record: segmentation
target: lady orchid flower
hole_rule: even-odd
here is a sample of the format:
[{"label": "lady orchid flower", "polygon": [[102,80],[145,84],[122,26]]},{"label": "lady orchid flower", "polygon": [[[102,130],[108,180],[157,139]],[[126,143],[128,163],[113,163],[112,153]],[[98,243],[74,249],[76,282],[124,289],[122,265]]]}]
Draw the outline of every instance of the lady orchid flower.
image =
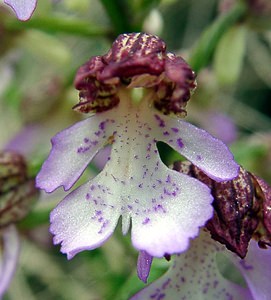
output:
[{"label": "lady orchid flower", "polygon": [[[211,300],[215,299],[222,300],[236,299],[241,300],[269,300],[271,292],[270,280],[271,272],[271,253],[267,246],[271,246],[271,220],[270,216],[271,198],[271,188],[265,181],[241,168],[238,177],[230,181],[216,183],[189,162],[178,162],[174,164],[174,169],[199,179],[212,188],[214,215],[207,223],[205,231],[201,232],[200,236],[191,242],[191,246],[187,252],[172,257],[171,265],[166,273],[160,278],[133,296],[130,300],[144,299],[157,300],[178,300],[182,299],[205,300]],[[222,269],[217,259],[219,255],[228,259],[239,271],[247,286],[243,286],[227,279],[223,276]],[[146,282],[151,267],[152,257],[141,251],[138,261],[138,272],[139,278]],[[207,228],[211,233],[206,232]],[[233,268],[231,271],[236,273]]]},{"label": "lady orchid flower", "polygon": [[37,0],[4,0],[4,3],[10,6],[16,14],[17,18],[22,21],[26,21],[31,18],[32,15],[35,9],[37,4]]},{"label": "lady orchid flower", "polygon": [[147,253],[152,256],[161,257],[165,254],[180,253],[188,248],[190,239],[198,236],[199,230],[213,214],[212,202],[213,198],[208,187],[196,179],[170,169],[161,161],[156,144],[160,141],[166,143],[193,163],[211,178],[217,181],[229,180],[237,176],[239,167],[234,161],[232,155],[224,144],[204,131],[179,119],[186,114],[185,107],[192,91],[195,87],[195,75],[186,62],[182,58],[167,52],[165,43],[156,36],[143,33],[120,34],[106,55],[93,57],[79,69],[75,79],[75,86],[80,92],[80,102],[73,108],[78,112],[91,113],[90,117],[62,131],[52,138],[52,150],[36,179],[37,186],[49,193],[61,186],[67,191],[71,188],[97,153],[108,144],[112,146],[110,156],[103,170],[94,178],[74,190],[60,202],[58,206],[51,212],[50,221],[55,244],[61,243],[61,251],[71,258],[80,251],[99,247],[111,236],[121,216],[123,234],[127,233],[131,226],[131,236],[134,247]]}]

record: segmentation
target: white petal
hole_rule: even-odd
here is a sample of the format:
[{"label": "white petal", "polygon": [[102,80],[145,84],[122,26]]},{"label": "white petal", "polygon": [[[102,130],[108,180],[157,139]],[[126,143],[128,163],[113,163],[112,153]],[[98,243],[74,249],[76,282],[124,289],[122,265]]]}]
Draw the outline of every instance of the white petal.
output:
[{"label": "white petal", "polygon": [[92,249],[98,246],[110,236],[113,231],[120,216],[122,216],[122,225],[124,235],[129,229],[132,218],[132,240],[135,247],[139,250],[144,250],[151,255],[160,257],[167,253],[178,253],[187,249],[190,239],[197,235],[200,227],[205,225],[206,221],[212,216],[212,198],[209,188],[195,179],[169,169],[161,161],[156,145],[156,141],[153,137],[155,123],[148,122],[148,111],[144,110],[140,111],[124,103],[114,113],[116,122],[114,124],[114,140],[112,147],[110,159],[101,173],[90,182],[70,194],[53,212],[51,218],[52,225],[51,230],[55,235],[55,243],[62,243],[62,251],[68,253],[69,257],[84,249]]},{"label": "white petal", "polygon": [[26,21],[26,20],[30,19],[31,16],[36,7],[37,1],[38,0],[5,0],[4,2],[12,8],[16,14],[18,19],[22,21]]},{"label": "white petal", "polygon": [[153,117],[156,121],[159,131],[157,131],[157,139],[166,143],[189,160],[203,171],[211,178],[217,181],[231,180],[238,175],[239,167],[233,160],[233,156],[225,144],[221,141],[213,137],[207,132],[188,123],[175,118],[171,118],[167,116],[161,116],[156,114]]},{"label": "white petal", "polygon": [[108,114],[104,113],[102,114],[96,115],[78,123],[62,131],[52,138],[52,149],[48,158],[43,165],[41,170],[36,178],[37,187],[43,189],[47,192],[51,192],[62,185],[67,191],[78,179],[89,163],[97,153],[107,142],[108,137],[113,133],[111,126],[116,121],[107,118]]},{"label": "white petal", "polygon": [[113,205],[115,197],[114,189],[111,189],[99,183],[99,178],[96,177],[96,182],[92,184],[88,183],[83,185],[71,193],[52,211],[50,216],[51,224],[50,231],[55,235],[54,240],[55,244],[62,243],[61,252],[66,253],[69,259],[82,250],[90,250],[98,247],[107,239],[108,239],[115,229],[120,213],[119,208]]}]

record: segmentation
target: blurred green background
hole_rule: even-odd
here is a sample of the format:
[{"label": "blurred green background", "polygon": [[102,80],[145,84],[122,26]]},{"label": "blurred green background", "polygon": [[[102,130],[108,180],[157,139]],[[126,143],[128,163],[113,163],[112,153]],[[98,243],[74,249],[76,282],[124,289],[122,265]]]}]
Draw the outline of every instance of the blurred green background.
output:
[{"label": "blurred green background", "polygon": [[[92,56],[105,54],[117,35],[124,32],[143,31],[158,35],[165,40],[168,50],[184,57],[197,73],[198,87],[188,105],[188,121],[207,130],[230,146],[237,161],[250,171],[255,173],[271,184],[271,17],[270,0],[247,1],[217,0],[67,0],[40,0],[31,20],[24,22],[17,21],[14,15],[4,4],[0,5],[0,143],[2,150],[22,136],[21,151],[28,160],[30,174],[35,175],[50,149],[50,138],[57,132],[85,117],[70,109],[77,103],[78,95],[72,84],[76,70]],[[137,254],[131,245],[129,236],[123,237],[119,227],[110,240],[97,250],[82,252],[69,262],[59,251],[59,247],[53,245],[48,228],[49,211],[65,196],[61,190],[51,195],[42,195],[27,218],[18,224],[22,242],[22,249],[19,266],[9,290],[3,300],[34,299],[44,300],[53,299],[77,300],[125,299],[144,286],[135,275]],[[163,260],[155,260],[149,282],[155,279],[166,270],[168,263]],[[179,157],[163,144],[159,149],[164,162],[170,164]],[[97,166],[91,165],[80,182],[97,173]],[[259,9],[258,2],[267,3]]]}]

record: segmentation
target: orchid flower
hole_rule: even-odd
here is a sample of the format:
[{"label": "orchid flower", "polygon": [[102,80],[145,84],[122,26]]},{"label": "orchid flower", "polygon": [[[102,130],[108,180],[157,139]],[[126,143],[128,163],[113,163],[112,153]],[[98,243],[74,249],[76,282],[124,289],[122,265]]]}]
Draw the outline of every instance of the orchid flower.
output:
[{"label": "orchid flower", "polygon": [[73,108],[80,112],[91,113],[90,117],[62,131],[52,138],[52,149],[36,179],[36,186],[50,193],[62,185],[66,191],[72,187],[97,153],[107,145],[111,145],[111,154],[103,170],[95,177],[68,194],[50,214],[51,229],[55,244],[61,243],[61,250],[69,259],[82,250],[90,250],[99,247],[112,235],[121,216],[122,229],[123,235],[128,232],[131,224],[131,238],[134,247],[156,257],[161,257],[165,254],[180,253],[188,248],[190,239],[198,236],[199,230],[213,214],[211,203],[213,199],[208,187],[195,179],[170,169],[161,161],[156,144],[160,141],[166,143],[189,160],[216,181],[228,180],[237,176],[239,167],[234,161],[232,155],[224,144],[204,131],[180,119],[186,115],[185,107],[192,91],[195,87],[195,75],[183,59],[167,52],[165,44],[159,37],[142,33],[120,34],[106,55],[93,57],[79,69],[75,79],[75,86],[80,92],[80,102]]},{"label": "orchid flower", "polygon": [[[230,300],[238,299],[239,300],[268,300],[271,292],[270,281],[271,271],[270,267],[271,261],[271,251],[260,249],[255,241],[252,240],[249,246],[248,253],[245,259],[241,259],[236,255],[227,250],[225,246],[212,239],[209,233],[203,231],[196,239],[192,241],[190,249],[186,252],[172,257],[171,265],[167,272],[160,278],[129,299],[132,300],[147,299],[154,300]],[[222,254],[227,258],[237,267],[247,283],[246,288],[227,279],[222,275],[221,270],[218,265],[217,256]]]},{"label": "orchid flower", "polygon": [[[213,203],[215,210],[213,218],[207,222],[206,228],[210,231],[211,235],[203,230],[198,238],[192,241],[190,249],[186,252],[173,257],[170,268],[163,276],[133,296],[130,300],[144,299],[157,300],[177,300],[181,299],[202,300],[211,300],[215,299],[222,300],[234,299],[243,300],[266,300],[270,298],[271,288],[269,280],[271,275],[271,254],[270,249],[261,249],[271,245],[271,225],[270,218],[271,196],[271,187],[260,178],[240,168],[239,176],[232,181],[216,183],[189,162],[179,162],[174,164],[174,169],[199,179],[206,184],[212,187]],[[217,259],[218,255],[222,255],[234,264],[239,271],[247,285],[246,287],[242,286],[227,279],[223,276]],[[138,274],[140,279],[146,282],[151,267],[152,259],[148,254],[140,252],[138,263]],[[234,269],[231,271],[236,273]]]},{"label": "orchid flower", "polygon": [[0,260],[0,300],[2,297],[8,288],[16,269],[19,256],[20,248],[20,242],[18,234],[15,225],[11,224],[4,229],[0,232],[2,240],[1,239],[2,248],[0,252],[1,253]]},{"label": "orchid flower", "polygon": [[35,9],[37,4],[37,0],[4,0],[4,3],[8,5],[12,8],[16,15],[18,19],[22,21],[26,21],[30,19]]}]

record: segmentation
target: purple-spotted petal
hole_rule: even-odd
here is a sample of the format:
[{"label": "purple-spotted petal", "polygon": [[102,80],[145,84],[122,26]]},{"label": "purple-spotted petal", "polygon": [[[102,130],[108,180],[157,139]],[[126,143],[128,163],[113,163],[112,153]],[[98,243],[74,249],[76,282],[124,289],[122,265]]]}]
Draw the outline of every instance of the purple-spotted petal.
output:
[{"label": "purple-spotted petal", "polygon": [[153,257],[150,255],[145,251],[140,251],[138,256],[137,265],[137,272],[139,279],[146,283],[149,275],[151,266],[152,264]]},{"label": "purple-spotted petal", "polygon": [[2,299],[2,297],[8,288],[13,276],[16,269],[17,264],[18,260],[20,247],[19,238],[17,232],[17,231],[14,225],[10,225],[4,229],[1,233],[2,233],[3,247],[3,251],[2,256],[0,262],[0,299]]},{"label": "purple-spotted petal", "polygon": [[166,172],[166,167],[161,167],[157,170],[158,176],[153,178],[155,183],[155,188],[152,187],[153,184],[144,184],[143,189],[146,197],[140,196],[141,206],[145,208],[138,209],[138,215],[132,216],[132,241],[135,247],[139,250],[144,250],[153,256],[157,257],[161,257],[167,254],[179,253],[186,250],[189,246],[189,239],[197,236],[199,232],[199,228],[205,225],[206,221],[211,218],[213,213],[211,204],[212,200],[209,189],[198,181],[176,172]]},{"label": "purple-spotted petal", "polygon": [[257,242],[253,240],[251,240],[247,255],[245,259],[241,260],[237,257],[229,254],[229,257],[239,269],[243,275],[253,296],[253,300],[266,300],[270,299],[271,291],[270,279],[271,277],[271,254],[270,249],[263,249],[259,248]]},{"label": "purple-spotted petal", "polygon": [[99,247],[104,241],[108,239],[113,232],[115,228],[120,215],[119,208],[113,205],[116,196],[113,188],[111,189],[103,185],[98,177],[99,175],[94,179],[98,180],[94,183],[88,183],[83,185],[68,195],[51,213],[50,217],[51,225],[50,230],[54,235],[54,243],[56,244],[61,243],[61,251],[67,254],[68,259],[70,259],[79,252],[83,250],[90,250]]},{"label": "purple-spotted petal", "polygon": [[22,21],[26,21],[26,20],[30,19],[35,9],[37,4],[37,0],[4,0],[4,2],[12,8],[16,14],[17,18]]},{"label": "purple-spotted petal", "polygon": [[202,232],[198,238],[191,242],[191,248],[186,252],[180,255],[176,255],[172,260],[172,264],[168,271],[159,279],[132,297],[130,300],[138,300],[142,299],[147,300],[183,300],[187,299],[200,300],[227,300],[231,299],[246,300],[254,300],[248,290],[229,281],[224,278],[217,267],[216,258],[216,253],[227,251],[224,246],[212,240],[208,233]]},{"label": "purple-spotted petal", "polygon": [[239,166],[234,162],[232,154],[223,142],[213,137],[205,131],[196,127],[191,124],[176,118],[171,118],[167,116],[163,116],[155,115],[157,124],[160,128],[159,136],[157,136],[157,139],[166,143],[185,157],[198,167],[211,178],[217,181],[231,180],[237,176],[239,171]]},{"label": "purple-spotted petal", "polygon": [[96,115],[78,123],[71,127],[62,131],[52,138],[52,149],[50,155],[43,165],[41,170],[37,176],[36,181],[37,187],[43,189],[47,192],[51,192],[60,186],[63,186],[65,190],[68,190],[78,179],[89,163],[99,150],[105,146],[110,135],[109,132],[110,128],[115,121],[112,119],[107,118],[107,113],[100,115]]},{"label": "purple-spotted petal", "polygon": [[124,234],[128,232],[132,219],[132,230],[131,234],[133,245],[139,250],[143,250],[154,256],[161,257],[166,253],[178,253],[187,249],[190,238],[194,238],[198,233],[199,227],[204,226],[207,220],[211,218],[213,211],[211,204],[212,198],[209,188],[195,179],[169,169],[162,163],[157,149],[155,135],[157,131],[155,120],[149,118],[150,110],[145,102],[141,107],[134,107],[127,101],[121,101],[119,106],[108,113],[108,119],[115,117],[115,122],[110,128],[112,135],[112,145],[111,156],[102,172],[88,183],[71,193],[53,212],[51,218],[51,230],[55,237],[55,243],[62,243],[62,251],[68,253],[69,257],[84,249],[91,249],[95,248],[108,238],[113,231],[120,216],[122,216],[122,229]]}]

